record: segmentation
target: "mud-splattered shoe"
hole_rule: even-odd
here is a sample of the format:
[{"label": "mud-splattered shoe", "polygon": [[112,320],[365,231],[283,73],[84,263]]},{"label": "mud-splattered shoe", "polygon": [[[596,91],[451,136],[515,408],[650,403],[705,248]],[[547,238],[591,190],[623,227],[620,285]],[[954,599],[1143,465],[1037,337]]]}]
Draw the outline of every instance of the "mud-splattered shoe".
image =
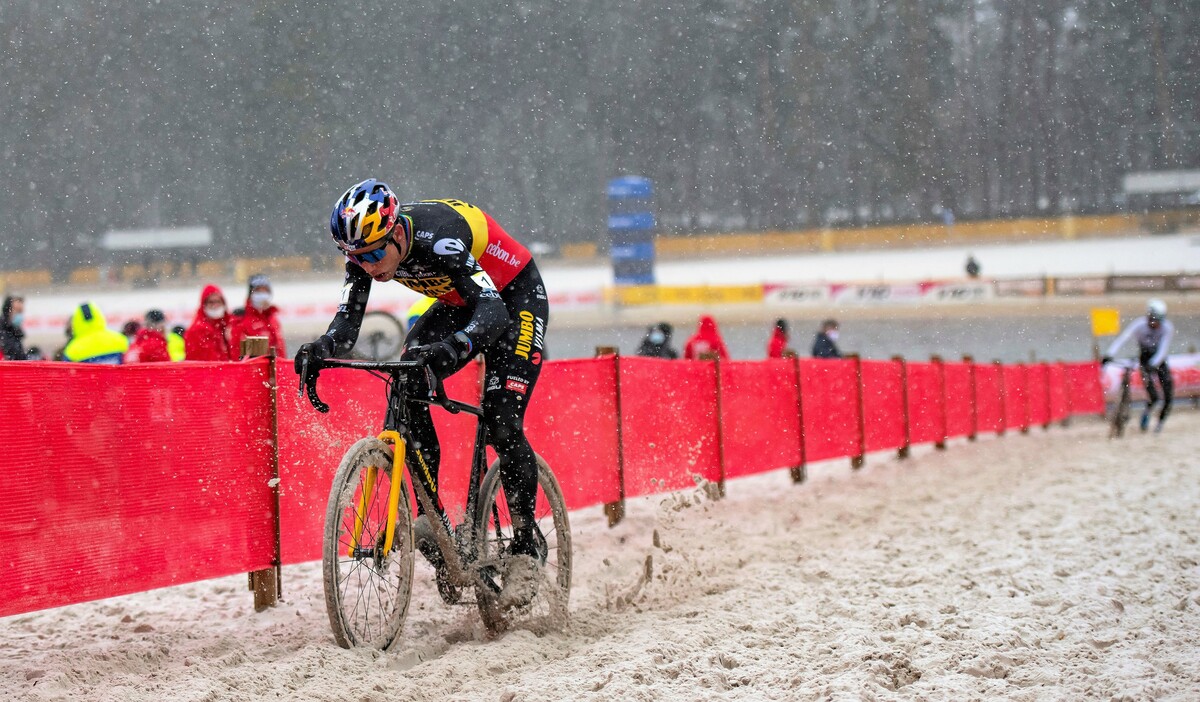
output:
[{"label": "mud-splattered shoe", "polygon": [[496,602],[504,609],[524,607],[530,604],[537,594],[541,579],[541,568],[536,559],[530,556],[518,554],[509,556],[506,563],[502,589]]}]

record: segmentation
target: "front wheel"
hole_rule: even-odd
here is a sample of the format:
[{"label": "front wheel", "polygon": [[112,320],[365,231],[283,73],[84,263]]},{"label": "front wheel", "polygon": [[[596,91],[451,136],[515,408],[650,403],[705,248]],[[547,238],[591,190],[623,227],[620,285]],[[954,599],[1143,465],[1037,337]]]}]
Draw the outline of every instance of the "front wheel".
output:
[{"label": "front wheel", "polygon": [[1111,420],[1109,438],[1122,438],[1125,427],[1130,418],[1131,410],[1131,389],[1130,385],[1131,379],[1130,371],[1126,371],[1123,375],[1120,393]]},{"label": "front wheel", "polygon": [[538,455],[538,487],[534,516],[539,531],[545,541],[545,557],[541,572],[541,580],[535,597],[525,606],[506,609],[499,604],[499,593],[503,588],[503,575],[513,536],[512,523],[500,476],[499,461],[494,462],[482,481],[476,524],[479,579],[476,589],[479,611],[486,628],[493,633],[500,633],[515,625],[544,630],[560,629],[567,619],[572,569],[571,533],[564,498],[555,476],[543,459]]},{"label": "front wheel", "polygon": [[397,514],[391,547],[385,551],[387,519],[393,456],[393,448],[379,439],[367,437],[358,441],[346,452],[335,475],[327,507],[323,548],[323,579],[328,614],[335,641],[344,648],[359,646],[385,649],[397,639],[405,619],[411,596],[414,557],[411,508],[407,489],[401,484],[397,502]]}]

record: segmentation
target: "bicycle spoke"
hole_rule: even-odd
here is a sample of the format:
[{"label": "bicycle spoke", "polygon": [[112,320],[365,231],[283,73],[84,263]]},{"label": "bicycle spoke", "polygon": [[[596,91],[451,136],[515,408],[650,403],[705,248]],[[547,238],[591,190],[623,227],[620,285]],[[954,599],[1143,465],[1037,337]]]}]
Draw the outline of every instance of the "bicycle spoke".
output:
[{"label": "bicycle spoke", "polygon": [[[397,535],[390,553],[381,552],[386,539],[388,508],[390,496],[390,451],[378,439],[363,439],[348,451],[335,481],[342,489],[332,495],[326,521],[325,564],[326,598],[335,635],[341,645],[388,646],[400,632],[411,592],[412,565],[411,545],[408,541],[411,513],[406,494],[401,493],[397,513]],[[373,484],[365,482],[370,472],[376,474]],[[355,530],[360,534],[351,550]],[[368,470],[373,464],[378,470]]]}]

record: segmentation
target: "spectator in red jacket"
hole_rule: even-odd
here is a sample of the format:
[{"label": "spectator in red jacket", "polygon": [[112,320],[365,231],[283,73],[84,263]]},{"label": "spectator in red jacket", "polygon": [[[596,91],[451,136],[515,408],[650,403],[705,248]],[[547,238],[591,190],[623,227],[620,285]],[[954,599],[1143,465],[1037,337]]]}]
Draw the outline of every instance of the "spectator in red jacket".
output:
[{"label": "spectator in red jacket", "polygon": [[699,323],[697,331],[686,343],[684,351],[684,359],[699,359],[702,355],[713,354],[724,361],[730,358],[725,344],[721,336],[714,318],[708,315],[702,315],[699,319]]},{"label": "spectator in red jacket", "polygon": [[165,315],[160,309],[150,309],[144,317],[144,325],[139,328],[135,335],[134,340],[124,357],[124,363],[168,362],[171,360],[165,334]]},{"label": "spectator in red jacket", "polygon": [[777,318],[767,348],[767,358],[782,358],[788,349],[788,326],[786,320]]},{"label": "spectator in red jacket", "polygon": [[216,361],[236,360],[236,356],[231,353],[229,338],[232,317],[229,313],[223,293],[216,285],[209,284],[203,289],[200,299],[200,304],[192,324],[185,333],[185,360]]},{"label": "spectator in red jacket", "polygon": [[269,338],[269,346],[275,349],[277,357],[286,357],[285,341],[278,318],[278,309],[272,303],[272,291],[270,281],[266,275],[256,274],[249,279],[249,291],[244,311],[239,323],[233,325],[231,336],[231,349],[236,354],[240,354],[242,338],[253,336],[264,336]]}]

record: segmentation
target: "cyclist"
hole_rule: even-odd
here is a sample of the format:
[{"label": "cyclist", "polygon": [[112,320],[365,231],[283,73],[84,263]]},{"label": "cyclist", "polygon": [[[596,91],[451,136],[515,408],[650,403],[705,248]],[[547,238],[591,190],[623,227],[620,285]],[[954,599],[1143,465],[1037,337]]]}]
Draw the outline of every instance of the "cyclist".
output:
[{"label": "cyclist", "polygon": [[1171,408],[1173,397],[1173,380],[1166,361],[1174,328],[1173,322],[1166,319],[1167,306],[1162,300],[1153,299],[1148,302],[1147,316],[1137,318],[1122,331],[1109,347],[1101,363],[1108,364],[1120,349],[1131,337],[1136,338],[1139,349],[1139,363],[1142,380],[1148,396],[1148,403],[1140,419],[1140,429],[1145,432],[1149,426],[1152,409],[1158,400],[1158,392],[1153,381],[1156,375],[1162,389],[1163,401],[1155,431],[1160,432]]},{"label": "cyclist", "polygon": [[[514,536],[499,602],[507,606],[527,603],[536,593],[538,573],[545,556],[545,542],[534,521],[538,466],[523,429],[523,417],[539,375],[549,308],[543,282],[529,252],[481,209],[457,199],[427,200],[401,204],[387,184],[370,178],[349,188],[335,203],[330,218],[331,235],[347,259],[340,306],[326,333],[299,350],[321,358],[346,354],[357,340],[372,282],[395,281],[436,300],[407,333],[402,360],[424,360],[436,376],[448,377],[481,353],[486,363],[482,404],[488,441],[500,458],[501,478],[513,520]],[[415,447],[408,453],[411,471],[436,498],[440,449],[428,405],[414,402],[409,407]],[[418,500],[418,517],[413,524],[416,544],[438,573],[439,581],[444,582],[444,563],[435,544],[433,527]],[[437,497],[438,517],[449,527],[440,501]]]}]

